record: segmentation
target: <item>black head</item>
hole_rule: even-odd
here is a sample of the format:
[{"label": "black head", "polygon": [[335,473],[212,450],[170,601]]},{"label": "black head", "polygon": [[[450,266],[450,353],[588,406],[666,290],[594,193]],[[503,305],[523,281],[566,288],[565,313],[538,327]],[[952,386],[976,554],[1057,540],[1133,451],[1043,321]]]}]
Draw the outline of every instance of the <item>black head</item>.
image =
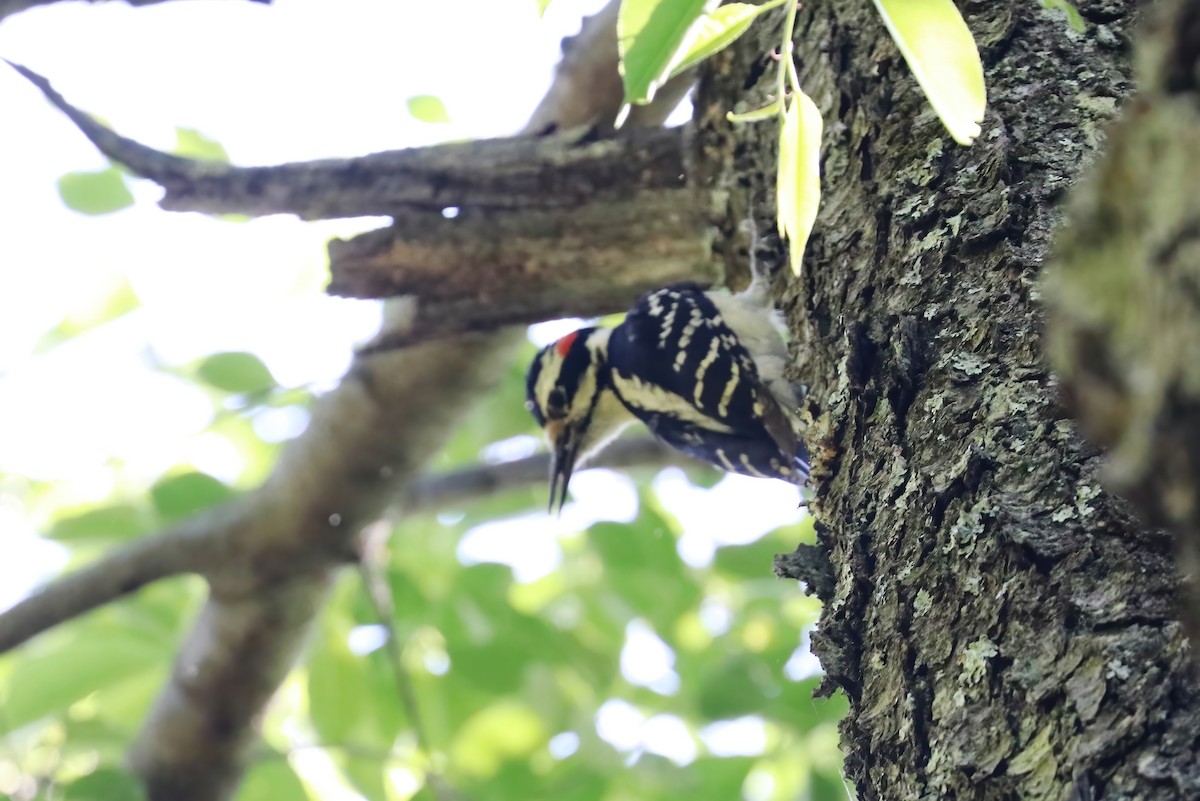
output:
[{"label": "black head", "polygon": [[560,510],[565,501],[568,485],[576,462],[587,439],[586,431],[602,385],[602,368],[597,350],[588,344],[597,328],[587,327],[570,333],[540,350],[527,373],[526,407],[545,433],[552,450],[550,509],[554,508],[556,501]]}]

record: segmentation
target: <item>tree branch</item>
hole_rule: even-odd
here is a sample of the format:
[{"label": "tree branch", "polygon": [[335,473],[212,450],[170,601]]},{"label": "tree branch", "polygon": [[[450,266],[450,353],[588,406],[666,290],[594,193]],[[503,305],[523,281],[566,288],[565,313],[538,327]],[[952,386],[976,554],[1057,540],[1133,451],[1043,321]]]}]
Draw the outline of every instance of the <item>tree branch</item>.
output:
[{"label": "tree branch", "polygon": [[290,213],[309,220],[392,214],[415,208],[438,213],[448,207],[521,210],[587,206],[599,195],[627,199],[642,189],[680,189],[685,187],[680,129],[629,129],[618,139],[597,139],[595,131],[584,126],[543,138],[524,136],[450,143],[376,153],[366,156],[250,167],[186,158],[159,151],[116,133],[68,102],[43,76],[19,64],[7,62],[34,85],[105,155],[167,190],[159,205],[165,209],[213,214],[234,213],[255,216]]},{"label": "tree branch", "polygon": [[[626,309],[638,295],[659,286],[688,280],[709,286],[720,277],[712,255],[716,219],[726,193],[692,185],[686,180],[688,139],[683,129],[628,130],[618,139],[596,141],[594,128],[540,138],[517,137],[384,152],[363,157],[248,168],[182,158],[163,153],[116,134],[67,102],[43,77],[15,63],[11,66],[33,83],[108,156],[167,189],[161,206],[175,210],[251,214],[295,213],[306,219],[368,215],[392,215],[392,226],[329,245],[332,294],[360,298],[417,297],[416,314],[362,351],[364,355],[454,335],[566,316],[597,316]],[[461,210],[452,220],[441,214],[449,206]]]},{"label": "tree branch", "polygon": [[[226,542],[252,535],[248,529],[246,508],[236,501],[193,517],[157,534],[141,538],[79,570],[55,580],[0,614],[0,653],[8,651],[40,633],[159,580],[185,573],[223,572],[221,565]],[[549,454],[541,453],[529,457],[421,476],[402,488],[392,506],[403,514],[419,514],[476,501],[493,494],[545,483],[550,467]],[[617,468],[658,467],[683,463],[701,465],[649,438],[631,438],[616,441],[590,467]]]},{"label": "tree branch", "polygon": [[[58,0],[0,0],[0,21],[6,17],[35,7],[49,5],[60,1]],[[123,0],[127,4],[134,7],[152,5],[167,1],[165,0]],[[252,2],[270,4],[271,0],[248,0]],[[109,0],[87,0],[92,3],[106,2]]]},{"label": "tree branch", "polygon": [[665,285],[688,280],[708,287],[719,279],[719,270],[712,258],[714,196],[706,190],[646,191],[628,198],[578,207],[510,213],[464,212],[465,219],[443,219],[441,215],[417,212],[396,215],[394,225],[347,241],[330,241],[331,293],[356,297],[416,296],[417,302],[411,323],[394,329],[359,352],[366,354],[457,334],[570,316],[591,317],[626,310],[641,293]]},{"label": "tree branch", "polygon": [[240,504],[234,502],[186,520],[156,535],[137,539],[94,563],[57,579],[0,614],[0,653],[10,650],[45,630],[134,592],[146,585],[174,575],[203,572],[213,564],[218,537],[230,532],[236,537],[244,534]]},{"label": "tree branch", "polygon": [[[474,400],[487,394],[499,381],[524,332],[507,331],[484,335],[468,335],[356,360],[338,388],[318,401],[306,432],[286,448],[270,478],[244,501],[241,535],[220,536],[214,565],[204,573],[211,586],[210,597],[184,642],[167,684],[158,697],[128,757],[153,801],[218,801],[230,797],[240,778],[254,733],[253,722],[289,670],[325,597],[334,568],[354,558],[359,531],[374,520],[447,438]],[[612,23],[618,7],[615,1],[585,26],[560,65],[551,94],[572,98],[561,106],[548,97],[531,120],[525,131],[565,130],[613,118],[621,97],[611,92],[617,57]],[[136,147],[131,152],[165,168],[167,176],[186,176],[189,163]],[[407,315],[403,305],[388,305],[385,332]],[[605,90],[589,85],[587,76],[608,76]],[[126,146],[110,132],[107,146]]]},{"label": "tree branch", "polygon": [[[550,456],[546,453],[539,453],[525,458],[492,464],[483,464],[447,473],[426,475],[412,482],[402,490],[398,506],[403,512],[414,514],[456,506],[498,493],[546,483],[550,468]],[[675,464],[701,465],[650,438],[619,439],[603,451],[589,468],[612,468],[663,467]]]}]

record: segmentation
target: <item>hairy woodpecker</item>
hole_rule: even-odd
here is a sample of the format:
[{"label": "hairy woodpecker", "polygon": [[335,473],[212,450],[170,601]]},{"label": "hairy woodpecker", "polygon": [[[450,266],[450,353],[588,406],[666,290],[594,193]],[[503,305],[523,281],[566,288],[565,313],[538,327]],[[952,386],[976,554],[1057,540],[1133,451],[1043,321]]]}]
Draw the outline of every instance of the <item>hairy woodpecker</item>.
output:
[{"label": "hairy woodpecker", "polygon": [[574,467],[604,447],[635,419],[642,420],[656,437],[676,449],[731,472],[804,484],[809,472],[808,454],[800,440],[797,394],[783,376],[787,358],[780,317],[768,304],[765,283],[756,276],[749,289],[738,295],[707,293],[694,284],[675,285],[645,293],[615,329],[589,327],[570,333],[539,351],[528,373],[526,406],[547,435],[552,451],[550,507],[563,505]]}]

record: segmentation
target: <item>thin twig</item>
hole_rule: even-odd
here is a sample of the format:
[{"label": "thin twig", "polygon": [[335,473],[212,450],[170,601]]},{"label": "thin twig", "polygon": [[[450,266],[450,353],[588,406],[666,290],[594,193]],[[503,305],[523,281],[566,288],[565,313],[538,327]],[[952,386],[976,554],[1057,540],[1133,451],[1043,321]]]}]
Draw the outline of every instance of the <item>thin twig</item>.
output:
[{"label": "thin twig", "polygon": [[453,791],[439,773],[427,732],[424,726],[416,694],[411,680],[403,665],[403,654],[405,643],[398,638],[394,624],[395,607],[391,589],[370,555],[365,550],[358,563],[358,568],[366,595],[386,636],[387,657],[401,702],[409,719],[417,744],[418,751],[425,761],[426,781],[437,801],[451,801],[448,795]]},{"label": "thin twig", "polygon": [[[49,5],[59,1],[57,0],[0,0],[0,21],[6,17],[35,7]],[[124,0],[129,6],[143,6],[161,3],[168,0]],[[272,0],[247,0],[251,2],[269,4]],[[89,0],[94,4],[98,0]]]},{"label": "thin twig", "polygon": [[[405,487],[398,501],[400,508],[407,514],[427,512],[465,504],[496,493],[545,484],[550,474],[550,454],[538,453],[528,457],[491,464],[482,464],[442,474],[428,474],[418,478]],[[647,437],[616,440],[587,467],[614,468],[620,469],[644,467],[659,468],[671,465],[697,466],[702,464]]]},{"label": "thin twig", "polygon": [[90,565],[54,581],[0,614],[0,653],[8,651],[41,632],[133,592],[150,583],[178,574],[202,572],[215,556],[219,539],[240,525],[240,504],[236,501],[183,521],[157,535],[139,538]]},{"label": "thin twig", "polygon": [[[219,556],[224,543],[235,541],[250,524],[239,501],[201,514],[154,535],[142,537],[79,570],[56,579],[0,615],[0,653],[10,650],[41,632],[136,591],[153,582],[179,574],[205,572]],[[549,454],[541,453],[525,458],[492,464],[483,464],[448,473],[423,475],[404,487],[395,505],[406,514],[422,513],[468,503],[496,493],[544,484],[549,473]],[[649,438],[619,440],[607,449],[593,466],[615,468],[658,467],[691,461]]]}]

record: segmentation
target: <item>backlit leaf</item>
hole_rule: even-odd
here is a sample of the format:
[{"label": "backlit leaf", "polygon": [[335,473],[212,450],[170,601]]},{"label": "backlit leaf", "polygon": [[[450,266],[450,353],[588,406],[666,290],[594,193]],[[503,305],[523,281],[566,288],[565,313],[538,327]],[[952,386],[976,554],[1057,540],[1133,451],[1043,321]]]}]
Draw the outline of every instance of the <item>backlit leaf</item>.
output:
[{"label": "backlit leaf", "polygon": [[432,95],[418,95],[407,99],[407,108],[411,116],[422,122],[433,124],[445,124],[451,122],[449,114],[440,98]]},{"label": "backlit leaf", "polygon": [[1041,4],[1045,9],[1062,11],[1070,28],[1077,33],[1082,33],[1086,32],[1086,24],[1083,18],[1074,5],[1066,0],[1041,0]]},{"label": "backlit leaf", "polygon": [[793,272],[799,276],[805,247],[815,221],[820,199],[820,148],[823,125],[819,110],[805,93],[797,91],[790,102],[781,125],[777,179],[777,222],[780,233],[789,240],[790,261]]},{"label": "backlit leaf", "polygon": [[43,353],[83,333],[105,324],[138,308],[141,303],[127,280],[122,280],[106,295],[100,295],[84,299],[75,307],[68,311],[58,324],[41,338],[33,349],[35,353]]},{"label": "backlit leaf", "polygon": [[145,798],[141,782],[129,773],[112,767],[101,767],[93,772],[76,780],[65,787],[62,797],[65,801],[136,801]]},{"label": "backlit leaf", "polygon": [[779,115],[783,107],[782,103],[778,99],[773,101],[765,106],[746,112],[727,112],[726,117],[729,122],[739,124],[756,122],[772,118]]},{"label": "backlit leaf", "polygon": [[54,713],[65,713],[68,706],[95,691],[131,677],[156,671],[173,650],[173,644],[163,640],[156,641],[141,634],[105,621],[84,621],[72,630],[73,637],[61,637],[40,647],[18,654],[0,697],[4,712],[0,730],[13,730]]},{"label": "backlit leaf", "polygon": [[325,634],[317,644],[308,660],[308,689],[310,712],[314,726],[324,742],[340,743],[349,741],[368,713],[370,700],[367,694],[369,690],[364,673],[365,660],[349,652],[344,633],[339,626],[327,624]]},{"label": "backlit leaf", "polygon": [[369,801],[387,801],[392,797],[388,790],[387,764],[378,759],[365,758],[352,754],[341,754],[339,761],[344,772],[356,791]]},{"label": "backlit leaf", "polygon": [[134,199],[121,174],[115,166],[99,171],[78,171],[65,174],[58,179],[59,194],[65,205],[72,210],[89,215],[101,215],[111,213],[133,205]]},{"label": "backlit leaf", "polygon": [[214,477],[200,472],[188,472],[167,477],[156,483],[150,490],[154,505],[159,514],[168,519],[179,519],[190,515],[231,498],[235,494],[232,489]]},{"label": "backlit leaf", "polygon": [[686,46],[669,72],[672,77],[686,70],[725,48],[742,35],[760,14],[782,5],[782,1],[777,0],[759,5],[744,3],[729,3],[701,16],[692,27],[685,40]]},{"label": "backlit leaf", "polygon": [[235,801],[308,801],[308,796],[303,784],[284,757],[281,755],[276,758],[269,759],[251,767],[234,797]]},{"label": "backlit leaf", "polygon": [[667,77],[671,66],[685,45],[685,38],[694,23],[711,3],[707,0],[622,0],[617,25],[620,66],[625,92],[625,102],[633,104],[646,103],[653,99],[656,90]]},{"label": "backlit leaf", "polygon": [[980,134],[986,103],[986,92],[982,66],[976,44],[953,0],[873,0],[884,22],[933,108],[953,138],[961,144],[968,145]]},{"label": "backlit leaf", "polygon": [[95,509],[57,521],[47,534],[50,538],[63,542],[108,542],[132,538],[145,533],[150,529],[146,513],[140,508],[126,504],[119,504]]},{"label": "backlit leaf", "polygon": [[182,127],[176,127],[176,145],[173,152],[179,156],[201,160],[228,163],[230,158],[224,147],[218,142],[206,136],[198,130]]},{"label": "backlit leaf", "polygon": [[226,392],[243,393],[257,392],[275,387],[277,383],[269,370],[258,357],[251,353],[243,352],[225,352],[211,355],[202,361],[197,368],[197,375],[207,383]]},{"label": "backlit leaf", "polygon": [[529,708],[515,701],[501,700],[472,717],[458,730],[451,748],[452,763],[458,769],[476,776],[485,777],[494,775],[505,760],[527,756],[543,746],[547,737],[540,718]]}]

